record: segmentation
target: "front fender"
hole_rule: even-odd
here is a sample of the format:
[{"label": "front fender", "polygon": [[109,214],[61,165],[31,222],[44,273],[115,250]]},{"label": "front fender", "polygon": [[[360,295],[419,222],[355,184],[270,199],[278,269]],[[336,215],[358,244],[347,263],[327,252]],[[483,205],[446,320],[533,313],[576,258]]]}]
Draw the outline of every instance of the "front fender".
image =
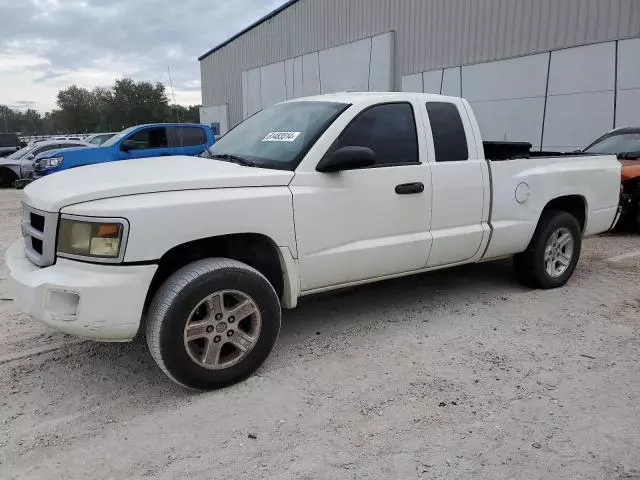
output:
[{"label": "front fender", "polygon": [[151,193],[118,197],[82,203],[63,208],[62,213],[85,216],[127,218],[130,228],[124,262],[139,262],[156,261],[174,247],[196,240],[230,234],[253,233],[260,234],[272,239],[277,247],[289,249],[293,258],[297,257],[293,218],[292,193],[286,186],[272,186],[189,190]]}]

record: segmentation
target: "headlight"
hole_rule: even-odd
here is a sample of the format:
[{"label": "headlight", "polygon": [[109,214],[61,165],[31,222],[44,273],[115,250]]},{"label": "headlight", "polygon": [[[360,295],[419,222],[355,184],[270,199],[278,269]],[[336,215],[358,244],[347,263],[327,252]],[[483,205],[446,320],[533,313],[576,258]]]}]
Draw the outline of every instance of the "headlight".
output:
[{"label": "headlight", "polygon": [[41,159],[39,160],[40,165],[45,168],[49,168],[56,167],[62,164],[63,160],[63,157],[51,157],[53,158],[49,158]]},{"label": "headlight", "polygon": [[122,261],[124,254],[124,248],[128,231],[128,223],[123,219],[103,219],[73,218],[69,216],[63,216],[60,221],[57,244],[57,254],[63,257],[75,258],[108,262],[117,262]]}]

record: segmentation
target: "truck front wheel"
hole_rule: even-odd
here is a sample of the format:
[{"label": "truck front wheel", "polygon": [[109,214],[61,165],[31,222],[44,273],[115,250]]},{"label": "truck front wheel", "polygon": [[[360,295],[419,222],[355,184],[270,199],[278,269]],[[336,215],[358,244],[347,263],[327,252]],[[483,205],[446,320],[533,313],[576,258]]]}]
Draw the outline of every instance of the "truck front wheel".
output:
[{"label": "truck front wheel", "polygon": [[275,343],[280,329],[281,313],[278,297],[273,287],[263,275],[251,267],[238,261],[221,258],[212,258],[194,262],[185,266],[168,278],[155,295],[149,308],[146,333],[148,347],[155,361],[168,377],[177,383],[188,388],[203,390],[215,389],[238,382],[252,374],[268,357]]},{"label": "truck front wheel", "polygon": [[543,213],[527,251],[514,256],[514,266],[517,279],[525,285],[535,288],[547,289],[556,288],[564,285],[572,275],[580,256],[582,235],[579,223],[573,215],[563,211],[553,210]]}]

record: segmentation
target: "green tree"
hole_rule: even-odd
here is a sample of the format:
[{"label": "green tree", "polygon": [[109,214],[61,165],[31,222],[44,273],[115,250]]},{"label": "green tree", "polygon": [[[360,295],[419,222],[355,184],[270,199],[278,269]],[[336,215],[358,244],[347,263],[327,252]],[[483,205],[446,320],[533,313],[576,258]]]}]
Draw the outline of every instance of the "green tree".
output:
[{"label": "green tree", "polygon": [[57,93],[57,109],[41,114],[32,108],[22,112],[0,104],[0,131],[4,131],[15,132],[25,135],[39,135],[71,133],[87,133],[105,131],[118,131],[137,124],[163,122],[199,122],[199,106],[169,105],[164,85],[160,83],[136,82],[129,78],[118,79],[111,88],[97,87],[91,90],[73,85]]},{"label": "green tree", "polygon": [[117,131],[121,128],[116,124],[118,119],[114,118],[116,114],[114,106],[113,93],[111,89],[99,87],[95,87],[93,91],[95,106],[99,120],[99,124],[95,131]]},{"label": "green tree", "polygon": [[60,128],[67,133],[82,133],[95,131],[100,123],[100,119],[96,105],[96,101],[94,93],[86,89],[73,85],[66,89],[59,91],[57,95],[57,104],[59,108],[59,118]]},{"label": "green tree", "polygon": [[15,132],[24,135],[36,135],[41,134],[44,130],[44,124],[40,113],[33,109],[28,109],[24,112],[10,108],[4,105],[0,105],[0,131]]},{"label": "green tree", "polygon": [[164,85],[160,83],[153,84],[149,82],[136,82],[129,78],[125,78],[116,81],[112,90],[113,100],[112,104],[113,108],[114,120],[119,128],[124,128],[134,125],[144,123],[165,122],[170,119],[170,111],[167,97]]},{"label": "green tree", "polygon": [[199,123],[199,114],[200,106],[196,105],[186,107],[181,105],[171,105],[170,108],[171,113],[170,116],[170,121],[174,122],[195,123]]}]

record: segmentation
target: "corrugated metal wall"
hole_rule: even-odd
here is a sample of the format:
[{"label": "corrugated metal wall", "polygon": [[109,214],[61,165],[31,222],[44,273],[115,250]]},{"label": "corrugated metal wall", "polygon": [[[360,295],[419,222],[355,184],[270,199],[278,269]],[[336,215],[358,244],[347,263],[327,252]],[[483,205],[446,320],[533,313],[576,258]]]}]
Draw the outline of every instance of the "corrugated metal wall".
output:
[{"label": "corrugated metal wall", "polygon": [[584,44],[640,36],[640,0],[301,0],[202,60],[201,71],[203,106],[229,104],[229,124],[234,125],[242,120],[242,71],[389,31],[395,31],[396,88],[399,89],[401,76],[414,72],[500,59]]}]

